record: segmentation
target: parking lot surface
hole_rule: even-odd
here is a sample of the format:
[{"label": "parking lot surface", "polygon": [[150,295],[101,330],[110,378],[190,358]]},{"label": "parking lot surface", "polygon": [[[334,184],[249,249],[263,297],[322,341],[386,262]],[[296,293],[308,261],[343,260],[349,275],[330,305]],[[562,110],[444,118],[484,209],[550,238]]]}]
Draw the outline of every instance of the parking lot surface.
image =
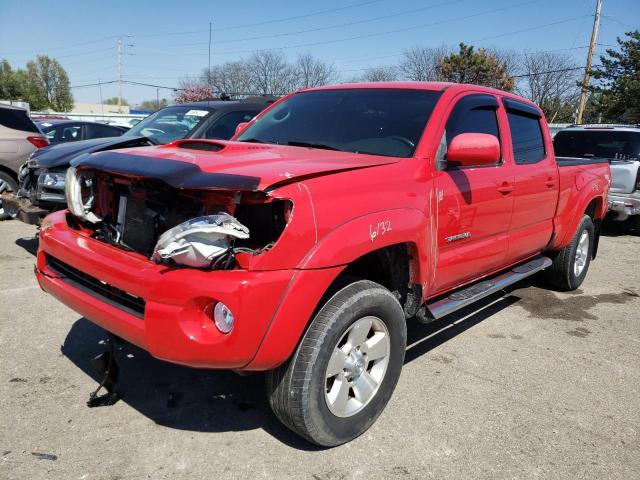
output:
[{"label": "parking lot surface", "polygon": [[540,278],[525,282],[468,310],[426,326],[411,321],[405,367],[394,396],[382,416],[367,433],[347,445],[327,450],[312,447],[281,426],[271,413],[265,398],[262,375],[243,377],[227,372],[193,370],[158,361],[128,345],[118,351],[121,401],[111,407],[87,408],[86,399],[97,383],[89,360],[104,349],[105,332],[38,289],[33,273],[35,243],[34,228],[12,220],[0,224],[0,479],[67,479],[304,478],[319,480],[355,479],[572,478],[640,478],[640,240],[619,227],[602,238],[599,253],[581,290],[566,295],[547,290]]}]

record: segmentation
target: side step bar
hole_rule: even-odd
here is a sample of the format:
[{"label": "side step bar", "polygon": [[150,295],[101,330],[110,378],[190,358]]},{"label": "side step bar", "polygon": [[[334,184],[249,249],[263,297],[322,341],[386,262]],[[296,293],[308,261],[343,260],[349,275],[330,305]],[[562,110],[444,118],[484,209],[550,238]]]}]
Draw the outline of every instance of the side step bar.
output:
[{"label": "side step bar", "polygon": [[481,299],[497,292],[504,288],[551,266],[552,262],[550,258],[543,256],[539,256],[523,264],[519,265],[504,273],[497,276],[480,282],[452,293],[446,297],[435,302],[426,304],[426,308],[432,319],[439,319],[447,315],[465,307]]}]

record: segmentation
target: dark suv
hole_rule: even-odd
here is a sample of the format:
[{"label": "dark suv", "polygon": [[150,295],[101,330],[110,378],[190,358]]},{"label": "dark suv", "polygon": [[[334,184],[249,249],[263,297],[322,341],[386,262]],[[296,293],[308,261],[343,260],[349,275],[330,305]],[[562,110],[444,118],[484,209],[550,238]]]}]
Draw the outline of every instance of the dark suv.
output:
[{"label": "dark suv", "polygon": [[50,212],[66,208],[65,189],[66,172],[72,160],[82,154],[118,149],[166,144],[179,139],[189,138],[198,139],[229,139],[233,135],[238,124],[249,121],[270,103],[274,100],[266,97],[250,101],[206,101],[182,104],[166,107],[147,117],[121,136],[80,141],[53,145],[35,152],[21,169],[19,175],[19,188],[16,194],[3,194],[2,199],[6,212],[12,216],[30,224],[39,224],[41,219]]}]

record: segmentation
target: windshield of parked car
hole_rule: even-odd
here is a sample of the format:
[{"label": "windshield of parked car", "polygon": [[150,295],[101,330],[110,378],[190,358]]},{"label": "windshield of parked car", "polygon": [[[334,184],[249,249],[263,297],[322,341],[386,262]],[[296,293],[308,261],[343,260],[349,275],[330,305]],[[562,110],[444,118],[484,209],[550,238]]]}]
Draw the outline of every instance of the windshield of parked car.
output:
[{"label": "windshield of parked car", "polygon": [[296,94],[269,110],[239,136],[238,141],[286,145],[398,157],[408,157],[412,155],[440,94],[432,91],[403,89],[334,89],[303,92]]},{"label": "windshield of parked car", "polygon": [[640,158],[640,132],[608,130],[559,131],[554,138],[554,148],[556,156],[569,157],[619,159],[635,159]]},{"label": "windshield of parked car", "polygon": [[144,136],[148,137],[156,143],[163,144],[169,143],[175,140],[188,137],[195,128],[197,128],[213,111],[199,107],[175,106],[162,109],[147,117],[127,131],[123,136]]}]

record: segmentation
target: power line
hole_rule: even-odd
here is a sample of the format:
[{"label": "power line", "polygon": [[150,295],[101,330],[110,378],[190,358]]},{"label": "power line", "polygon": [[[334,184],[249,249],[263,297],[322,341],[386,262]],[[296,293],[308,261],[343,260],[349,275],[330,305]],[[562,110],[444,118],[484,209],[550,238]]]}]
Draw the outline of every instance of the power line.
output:
[{"label": "power line", "polygon": [[[301,30],[273,34],[223,40],[218,40],[215,44],[226,44],[247,41],[269,39],[315,32],[363,24],[416,13],[444,6],[449,6],[456,3],[460,3],[469,0],[450,0],[448,1],[422,7],[365,19],[358,20],[337,24]],[[183,44],[174,46],[188,46],[203,45],[207,42],[199,42],[195,43]]]},{"label": "power line", "polygon": [[280,50],[305,47],[330,44],[359,39],[371,38],[376,37],[426,28],[469,19],[515,8],[534,3],[538,3],[539,0],[528,0],[530,1],[521,2],[504,7],[501,7],[483,11],[468,15],[425,24],[365,34],[329,40],[291,45],[280,47],[263,49],[243,50],[223,52],[218,52],[218,55],[231,55],[245,53],[253,53],[266,50]]},{"label": "power line", "polygon": [[[260,26],[268,24],[278,23],[331,13],[353,8],[355,8],[380,2],[382,0],[368,0],[369,1],[344,6],[336,8],[328,9],[304,14],[252,23],[234,25],[217,29],[216,31],[226,31],[246,28]],[[135,37],[152,37],[174,35],[186,35],[198,33],[205,33],[209,30],[198,30],[175,32],[168,32],[148,34],[134,34]]]}]

